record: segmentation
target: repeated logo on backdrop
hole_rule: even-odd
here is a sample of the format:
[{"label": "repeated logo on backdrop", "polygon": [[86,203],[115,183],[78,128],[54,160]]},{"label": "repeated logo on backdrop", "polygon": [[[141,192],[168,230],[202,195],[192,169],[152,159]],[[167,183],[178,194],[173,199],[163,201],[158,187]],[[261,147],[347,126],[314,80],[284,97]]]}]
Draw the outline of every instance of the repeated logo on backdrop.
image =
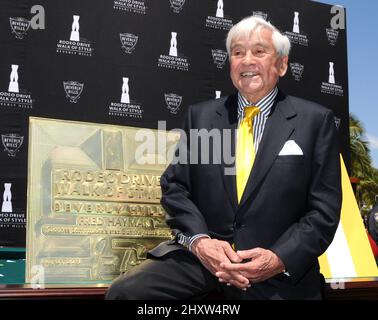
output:
[{"label": "repeated logo on backdrop", "polygon": [[24,18],[20,17],[10,17],[9,19],[10,25],[12,32],[18,40],[19,39],[24,39],[25,35],[26,37],[27,32],[30,27],[31,22],[28,20]]},{"label": "repeated logo on backdrop", "polygon": [[12,208],[12,204],[11,200],[12,196],[11,191],[11,183],[4,183],[4,189],[2,205],[1,210],[2,213],[8,213],[13,211]]},{"label": "repeated logo on backdrop", "polygon": [[260,11],[254,11],[253,10],[252,15],[255,16],[262,18],[267,21],[268,21],[268,14],[264,12]]},{"label": "repeated logo on backdrop", "polygon": [[329,70],[328,82],[322,82],[321,88],[321,92],[324,93],[332,95],[342,96],[344,95],[343,88],[341,85],[337,84],[335,75],[334,66],[334,62],[329,62],[329,66],[328,70]]},{"label": "repeated logo on backdrop", "polygon": [[19,87],[19,65],[12,64],[11,66],[10,79],[8,88],[8,92],[2,91],[0,93],[0,106],[12,107],[19,108],[28,109],[32,109],[33,101],[31,93],[24,90]]},{"label": "repeated logo on backdrop", "polygon": [[121,47],[124,53],[131,54],[134,50],[137,44],[139,37],[136,35],[129,33],[121,33],[120,36]]},{"label": "repeated logo on backdrop", "polygon": [[147,7],[145,5],[145,1],[143,0],[114,0],[114,3],[113,8],[116,10],[121,10],[133,13],[140,14],[146,14]]},{"label": "repeated logo on backdrop", "polygon": [[304,69],[304,65],[297,62],[293,62],[289,64],[290,66],[291,71],[292,75],[296,81],[300,81],[302,77]]},{"label": "repeated logo on backdrop", "polygon": [[169,0],[171,5],[170,5],[174,13],[180,13],[184,6],[185,2],[185,0]]},{"label": "repeated logo on backdrop", "polygon": [[326,28],[326,32],[329,43],[333,46],[336,45],[337,39],[338,39],[339,31],[331,28]]},{"label": "repeated logo on backdrop", "polygon": [[231,29],[233,25],[233,23],[232,19],[229,19],[225,17],[224,1],[222,0],[218,0],[216,9],[214,11],[215,15],[207,16],[205,26],[209,28],[217,29],[221,30],[225,30],[227,31]]},{"label": "repeated logo on backdrop", "polygon": [[224,66],[227,60],[228,53],[225,51],[218,49],[212,49],[212,55],[214,63],[217,67],[217,68],[222,69]]},{"label": "repeated logo on backdrop", "polygon": [[171,37],[169,51],[169,55],[161,54],[158,59],[158,67],[160,67],[184,71],[188,71],[189,67],[189,63],[187,59],[187,58],[184,57],[179,55],[178,50],[178,36],[177,32],[171,32]]},{"label": "repeated logo on backdrop", "polygon": [[12,133],[8,133],[10,134],[2,134],[1,137],[2,143],[4,147],[4,151],[7,152],[8,156],[14,158],[17,154],[24,141],[24,136],[22,136],[18,134]]},{"label": "repeated logo on backdrop", "polygon": [[70,54],[74,55],[87,56],[92,56],[93,50],[92,43],[80,36],[80,22],[79,24],[80,16],[78,15],[73,15],[73,19],[71,31],[69,40],[59,40],[57,44],[56,51],[58,53]]},{"label": "repeated logo on backdrop", "polygon": [[62,83],[66,94],[66,98],[72,103],[77,103],[78,99],[79,99],[84,87],[84,83],[80,83],[76,81],[66,81]]},{"label": "repeated logo on backdrop", "polygon": [[13,203],[12,196],[12,182],[6,182],[0,190],[3,189],[2,196],[2,202],[0,216],[0,228],[7,228],[11,227],[15,229],[18,228],[25,228],[26,224],[26,220],[25,213],[17,209]]},{"label": "repeated logo on backdrop", "polygon": [[341,122],[341,118],[335,116],[334,118],[336,129],[339,130]]},{"label": "repeated logo on backdrop", "polygon": [[177,114],[182,102],[182,96],[178,95],[174,93],[168,93],[170,94],[165,94],[165,100],[168,110],[173,114]]},{"label": "repeated logo on backdrop", "polygon": [[134,118],[141,119],[143,115],[143,109],[142,105],[135,101],[130,99],[130,95],[129,78],[127,77],[123,77],[122,80],[123,81],[121,89],[120,98],[119,102],[111,102],[109,108],[108,115],[112,116],[123,117]]},{"label": "repeated logo on backdrop", "polygon": [[286,31],[285,33],[288,38],[289,38],[291,43],[304,46],[308,46],[309,42],[309,41],[307,37],[308,36],[303,33],[300,21],[300,13],[297,11],[294,12],[293,20],[293,24],[292,31]]}]

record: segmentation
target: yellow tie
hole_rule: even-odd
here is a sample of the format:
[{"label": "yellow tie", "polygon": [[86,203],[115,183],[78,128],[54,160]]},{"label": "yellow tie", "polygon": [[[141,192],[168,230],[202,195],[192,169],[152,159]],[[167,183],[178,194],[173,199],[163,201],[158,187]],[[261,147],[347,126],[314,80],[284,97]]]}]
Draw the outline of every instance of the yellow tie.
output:
[{"label": "yellow tie", "polygon": [[238,203],[240,203],[245,187],[255,159],[255,151],[253,137],[253,117],[257,115],[260,111],[259,107],[252,106],[244,108],[244,117],[240,124],[238,131],[237,138],[236,162],[237,180],[237,187]]}]

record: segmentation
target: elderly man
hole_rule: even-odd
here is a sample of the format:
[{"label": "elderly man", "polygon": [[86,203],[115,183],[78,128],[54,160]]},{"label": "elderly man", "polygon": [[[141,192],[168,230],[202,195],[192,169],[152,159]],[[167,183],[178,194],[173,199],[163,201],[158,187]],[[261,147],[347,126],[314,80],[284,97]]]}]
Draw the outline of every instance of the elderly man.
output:
[{"label": "elderly man", "polygon": [[[164,242],[149,253],[149,259],[114,282],[107,292],[107,299],[188,299],[215,290],[221,291],[226,298],[239,299],[321,299],[321,277],[317,260],[331,242],[338,224],[341,204],[341,184],[338,147],[332,111],[312,102],[286,95],[276,87],[280,77],[284,76],[287,70],[290,41],[272,25],[261,18],[249,17],[236,24],[229,32],[226,43],[230,58],[231,79],[238,92],[228,97],[202,103],[189,107],[184,129],[188,136],[180,141],[178,150],[188,149],[187,161],[171,164],[161,177],[161,185],[163,193],[161,202],[167,213],[167,222],[176,235],[175,240]],[[223,158],[218,164],[213,158],[210,164],[201,164],[202,141],[195,150],[188,131],[194,129],[232,131],[231,139],[226,139],[224,134],[221,142],[209,144],[209,155],[220,148],[226,150],[228,145],[234,157],[235,173],[231,174],[225,169],[233,169]],[[193,155],[198,156],[199,164],[189,163]]]}]

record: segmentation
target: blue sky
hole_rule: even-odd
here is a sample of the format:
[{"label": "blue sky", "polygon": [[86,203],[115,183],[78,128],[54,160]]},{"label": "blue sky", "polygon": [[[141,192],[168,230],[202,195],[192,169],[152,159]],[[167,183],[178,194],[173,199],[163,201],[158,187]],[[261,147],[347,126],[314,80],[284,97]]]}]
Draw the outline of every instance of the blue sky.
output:
[{"label": "blue sky", "polygon": [[337,4],[346,8],[347,24],[348,60],[349,86],[349,109],[364,125],[366,132],[366,139],[369,143],[374,166],[378,169],[378,100],[376,96],[378,91],[378,21],[377,17],[378,9],[378,1],[374,0],[320,0],[319,2],[330,4]]}]

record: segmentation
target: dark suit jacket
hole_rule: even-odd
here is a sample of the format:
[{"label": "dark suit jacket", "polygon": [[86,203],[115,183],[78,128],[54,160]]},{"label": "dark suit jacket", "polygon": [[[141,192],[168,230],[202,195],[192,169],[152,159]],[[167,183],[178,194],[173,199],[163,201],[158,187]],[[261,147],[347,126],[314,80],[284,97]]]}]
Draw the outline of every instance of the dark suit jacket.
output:
[{"label": "dark suit jacket", "polygon": [[[261,298],[308,298],[319,297],[320,279],[317,257],[323,253],[331,242],[338,225],[341,205],[341,184],[339,151],[335,129],[333,112],[313,102],[286,95],[279,91],[268,120],[244,194],[239,205],[237,201],[235,176],[223,174],[227,164],[223,161],[219,164],[211,164],[212,160],[219,161],[219,150],[223,144],[212,143],[210,153],[210,164],[171,164],[161,177],[162,197],[161,202],[167,213],[167,223],[174,230],[189,236],[201,233],[208,233],[211,237],[235,243],[237,251],[260,247],[273,250],[282,260],[291,276],[280,275],[259,284],[253,284],[251,289]],[[189,129],[237,129],[237,94],[228,97],[206,102],[189,107],[184,129],[189,136]],[[183,247],[169,240],[150,252],[151,256],[160,256]],[[303,151],[303,155],[278,155],[287,140],[294,140]],[[180,139],[179,150],[188,147],[188,156],[203,158],[190,144],[191,139]],[[232,138],[229,142],[234,155],[235,149],[235,130],[232,130]]]}]

